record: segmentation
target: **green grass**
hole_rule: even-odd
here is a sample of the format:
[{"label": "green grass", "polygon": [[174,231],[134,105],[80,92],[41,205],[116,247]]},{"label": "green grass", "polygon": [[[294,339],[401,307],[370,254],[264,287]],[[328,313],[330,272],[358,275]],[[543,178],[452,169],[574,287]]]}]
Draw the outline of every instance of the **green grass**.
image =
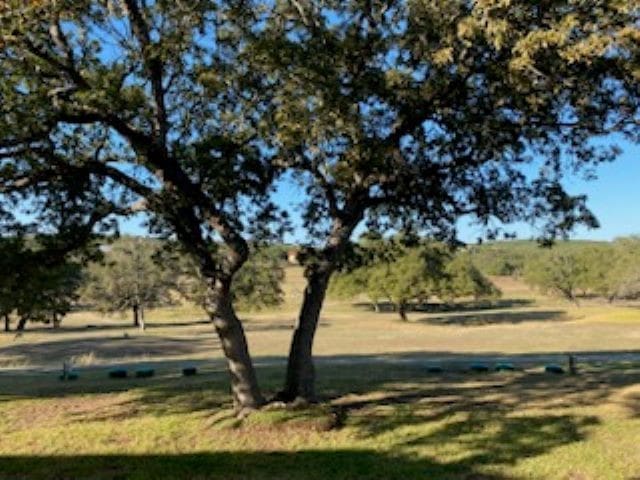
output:
[{"label": "green grass", "polygon": [[[550,376],[537,369],[514,373],[471,374],[455,371],[429,376],[420,366],[391,364],[380,361],[344,368],[326,365],[319,367],[320,388],[326,395],[321,405],[303,410],[278,410],[261,412],[241,421],[231,415],[225,373],[209,370],[197,377],[183,379],[168,369],[155,378],[105,381],[101,370],[84,371],[80,382],[62,383],[49,375],[2,375],[0,381],[0,478],[115,478],[350,479],[427,478],[450,479],[630,479],[640,471],[640,365],[622,364],[605,368],[585,365],[579,376]],[[259,370],[266,390],[272,393],[278,385],[283,369],[272,367]]]},{"label": "green grass", "polygon": [[[126,319],[81,312],[72,315],[58,332],[34,328],[20,336],[0,334],[0,367],[21,367],[0,370],[0,479],[324,479],[587,480],[640,478],[640,311],[634,306],[585,302],[579,307],[536,295],[519,282],[499,278],[505,299],[487,308],[470,304],[451,311],[413,312],[408,323],[399,322],[393,313],[375,314],[359,301],[328,300],[314,348],[318,359],[318,387],[323,403],[306,410],[267,410],[240,421],[232,415],[227,377],[216,337],[200,312],[188,306],[149,312],[147,332],[135,331]],[[284,375],[284,360],[301,290],[300,269],[289,269],[286,304],[277,311],[243,314],[262,387],[269,396],[279,389]],[[578,352],[579,376],[543,374],[544,363],[565,363],[567,351]],[[109,365],[125,365],[130,369],[154,367],[155,378],[108,380]],[[507,360],[519,369],[515,372],[469,373],[468,366],[478,360],[490,365]],[[71,356],[79,362],[79,380],[60,382],[57,370]],[[184,365],[197,365],[198,376],[181,377]],[[442,365],[445,373],[427,374],[427,365]]]}]

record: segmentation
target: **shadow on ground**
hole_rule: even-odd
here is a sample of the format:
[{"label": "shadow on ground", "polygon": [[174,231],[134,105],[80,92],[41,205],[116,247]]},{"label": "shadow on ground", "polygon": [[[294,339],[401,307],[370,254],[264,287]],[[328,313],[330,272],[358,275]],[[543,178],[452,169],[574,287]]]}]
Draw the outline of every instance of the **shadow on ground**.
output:
[{"label": "shadow on ground", "polygon": [[33,365],[57,365],[73,357],[89,355],[94,355],[102,361],[109,361],[126,358],[165,357],[192,355],[205,349],[218,348],[219,340],[213,331],[201,335],[197,338],[190,337],[132,336],[120,336],[85,338],[73,338],[35,343],[17,343],[0,348],[0,357],[6,358],[8,363],[15,363],[26,362]]},{"label": "shadow on ground", "polygon": [[[133,358],[172,358],[219,350],[220,341],[209,321],[197,321],[195,322],[183,322],[147,324],[147,330],[164,329],[168,327],[167,332],[147,336],[136,328],[125,325],[108,325],[92,328],[63,327],[57,330],[47,330],[50,340],[33,343],[24,342],[12,332],[16,342],[0,347],[0,368],[14,365],[51,366],[60,365],[74,357],[90,356],[102,363],[110,363]],[[291,323],[268,323],[247,321],[245,327],[246,332],[289,331],[293,328]],[[170,332],[168,329],[201,324],[201,329],[196,332]],[[65,334],[96,331],[96,335],[78,337]],[[24,333],[24,340],[31,334],[42,330],[35,328]],[[325,321],[322,326],[328,325]]]},{"label": "shadow on ground", "polygon": [[[14,335],[19,333],[28,334],[31,332],[45,332],[54,335],[62,335],[70,333],[75,333],[97,331],[129,331],[138,332],[140,329],[131,322],[127,321],[115,323],[111,321],[100,323],[90,323],[84,326],[72,326],[66,325],[63,321],[59,327],[54,329],[51,325],[42,323],[29,323],[23,332],[11,331]],[[145,323],[145,328],[150,330],[162,328],[179,328],[210,324],[212,321],[205,319],[196,319],[185,321],[171,321],[149,322]]]},{"label": "shadow on ground", "polygon": [[439,316],[434,316],[424,317],[414,321],[434,325],[476,326],[500,324],[515,324],[534,321],[560,321],[567,320],[566,312],[558,310],[534,310],[536,311],[483,312],[481,311],[470,314],[450,314]]},{"label": "shadow on ground", "polygon": [[230,480],[279,479],[296,480],[359,479],[415,479],[508,480],[512,477],[479,473],[465,462],[442,464],[429,459],[419,459],[367,450],[307,450],[296,452],[238,452],[226,451],[214,453],[163,455],[132,455],[25,457],[0,457],[0,479],[62,479],[73,478],[146,480],[151,479],[226,479]]},{"label": "shadow on ground", "polygon": [[[427,313],[450,312],[463,312],[492,309],[510,309],[528,307],[533,306],[535,302],[531,299],[498,299],[494,300],[478,300],[460,301],[453,303],[408,303],[407,310],[411,312],[423,312]],[[395,312],[395,305],[390,302],[378,302],[378,308],[380,312]],[[375,310],[374,304],[370,302],[360,302],[352,304],[355,307],[371,311]]]},{"label": "shadow on ground", "polygon": [[[313,444],[301,445],[298,452],[230,451],[213,453],[158,455],[81,455],[0,457],[0,479],[56,479],[79,478],[106,479],[317,479],[387,479],[518,480],[496,471],[507,471],[524,459],[540,456],[557,448],[583,441],[598,423],[598,418],[577,407],[597,407],[618,394],[620,408],[628,407],[627,415],[639,415],[629,407],[635,405],[637,390],[631,390],[631,396],[620,395],[626,388],[640,383],[640,367],[631,363],[607,368],[584,364],[579,375],[551,375],[536,371],[476,374],[458,370],[434,374],[427,373],[423,363],[393,363],[403,355],[395,354],[386,360],[362,358],[360,363],[344,363],[344,358],[323,358],[318,364],[319,391],[323,393],[320,423],[309,424],[309,429],[323,435],[347,427],[352,429],[355,440],[365,443],[380,438],[385,449],[339,449],[315,450]],[[203,430],[215,438],[219,435],[215,419],[231,418],[227,375],[222,367],[193,377],[181,377],[163,370],[155,378],[107,381],[103,375],[85,373],[77,382],[61,383],[51,376],[29,381],[15,374],[10,378],[0,376],[0,401],[24,398],[55,398],[67,424],[102,421],[125,421],[141,415],[159,416],[180,413],[196,413],[202,416]],[[251,425],[238,427],[238,435],[249,434],[261,438],[260,450],[279,450],[269,446],[269,439],[287,435],[286,425],[260,423],[256,432]],[[268,364],[275,359],[258,359],[260,379],[267,393],[274,393],[282,381],[283,365]],[[92,404],[79,410],[74,394],[106,393],[110,402]],[[292,411],[290,419],[307,418],[305,412]],[[457,360],[468,360],[467,356],[458,355]]]}]

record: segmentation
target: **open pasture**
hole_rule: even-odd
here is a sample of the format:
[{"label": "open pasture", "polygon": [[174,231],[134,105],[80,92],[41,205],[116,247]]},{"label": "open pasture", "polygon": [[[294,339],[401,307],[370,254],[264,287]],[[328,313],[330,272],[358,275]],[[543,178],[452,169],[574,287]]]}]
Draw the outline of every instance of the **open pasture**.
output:
[{"label": "open pasture", "polygon": [[[129,319],[76,311],[57,331],[32,327],[16,338],[15,333],[0,335],[0,478],[7,478],[119,478],[356,479],[423,478],[452,479],[631,479],[640,476],[640,311],[631,305],[619,306],[590,301],[579,306],[538,296],[515,279],[497,278],[504,297],[490,305],[462,304],[454,309],[435,308],[409,314],[409,322],[399,322],[393,312],[374,313],[364,299],[327,301],[315,346],[322,404],[305,410],[267,410],[240,421],[231,416],[226,373],[216,336],[202,314],[188,306],[150,312],[145,333],[129,327]],[[301,291],[301,269],[287,269],[286,303],[279,311],[243,314],[262,387],[273,395],[281,384],[285,357]],[[112,366],[156,368],[155,378],[112,380],[106,376]],[[568,351],[578,356],[579,375],[549,375],[542,371],[545,363],[565,364]],[[513,362],[516,372],[470,373],[469,364]],[[63,360],[74,359],[80,379],[62,383],[57,376]],[[181,377],[181,369],[188,364],[198,366],[198,376]],[[443,373],[427,373],[434,364],[443,367]]]}]

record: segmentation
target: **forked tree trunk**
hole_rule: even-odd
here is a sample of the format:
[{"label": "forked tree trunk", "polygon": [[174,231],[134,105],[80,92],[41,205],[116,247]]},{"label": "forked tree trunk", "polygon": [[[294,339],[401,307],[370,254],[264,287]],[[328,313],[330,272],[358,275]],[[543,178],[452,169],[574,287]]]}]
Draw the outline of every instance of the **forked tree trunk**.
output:
[{"label": "forked tree trunk", "polygon": [[299,399],[314,403],[317,399],[315,389],[315,371],[312,354],[313,343],[322,307],[331,275],[336,267],[354,229],[362,217],[363,212],[356,201],[355,207],[345,218],[334,220],[332,231],[325,247],[322,252],[322,259],[320,263],[314,266],[309,266],[306,274],[307,282],[302,305],[292,339],[289,354],[284,389],[277,394],[276,399],[282,401],[289,402]]},{"label": "forked tree trunk", "polygon": [[220,339],[223,351],[226,358],[231,380],[231,385],[234,408],[240,415],[259,408],[265,404],[265,400],[260,391],[254,366],[249,353],[245,332],[232,304],[232,298],[230,290],[230,280],[223,282],[217,280],[210,289],[210,300],[208,309],[217,333]]},{"label": "forked tree trunk", "polygon": [[310,402],[316,402],[315,383],[315,369],[312,354],[313,343],[323,303],[326,295],[330,274],[325,272],[313,272],[309,275],[304,294],[303,303],[291,343],[286,373],[285,388],[278,394],[277,399],[288,402],[298,399],[303,399]]}]

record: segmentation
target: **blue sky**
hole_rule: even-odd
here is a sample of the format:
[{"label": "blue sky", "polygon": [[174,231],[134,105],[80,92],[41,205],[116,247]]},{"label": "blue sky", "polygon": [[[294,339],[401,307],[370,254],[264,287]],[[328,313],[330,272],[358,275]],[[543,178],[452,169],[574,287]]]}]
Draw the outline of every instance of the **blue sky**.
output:
[{"label": "blue sky", "polygon": [[600,222],[601,228],[591,231],[584,229],[577,231],[574,237],[578,238],[598,240],[610,240],[616,237],[636,234],[640,234],[640,173],[640,146],[626,143],[620,143],[624,153],[614,162],[609,164],[601,165],[598,170],[598,179],[588,182],[577,179],[569,179],[564,183],[571,193],[585,192],[588,197],[588,204]]},{"label": "blue sky", "polygon": [[[597,179],[588,182],[578,177],[566,177],[565,186],[572,194],[585,193],[588,197],[588,205],[596,215],[601,225],[600,229],[591,230],[580,227],[570,238],[596,240],[611,240],[617,237],[640,234],[640,171],[640,146],[620,142],[624,152],[614,163],[601,165],[597,171]],[[308,240],[300,224],[300,217],[294,206],[303,198],[303,193],[289,182],[279,186],[275,197],[278,203],[287,209],[298,226],[293,234],[284,239],[289,242],[296,243]],[[459,239],[465,242],[474,243],[482,231],[476,226],[471,226],[461,222],[459,229]],[[141,227],[141,218],[125,221],[121,226],[123,233],[143,235],[147,232]],[[511,228],[517,232],[519,238],[525,239],[536,235],[528,225],[516,225]]]}]

